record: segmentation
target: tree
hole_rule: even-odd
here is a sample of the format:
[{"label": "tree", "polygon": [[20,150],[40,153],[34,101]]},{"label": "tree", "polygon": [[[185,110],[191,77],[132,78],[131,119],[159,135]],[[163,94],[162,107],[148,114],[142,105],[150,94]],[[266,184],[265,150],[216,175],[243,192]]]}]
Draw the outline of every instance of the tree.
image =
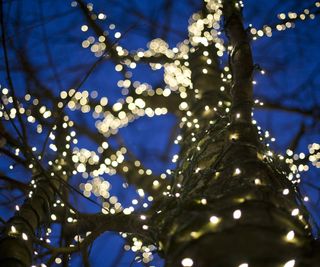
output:
[{"label": "tree", "polygon": [[[126,247],[137,253],[136,261],[152,266],[153,254],[158,253],[167,266],[317,266],[319,245],[316,239],[316,225],[304,203],[309,200],[299,185],[303,171],[308,170],[310,163],[318,167],[320,144],[311,144],[307,155],[296,153],[303,137],[318,129],[317,101],[308,109],[308,101],[296,107],[286,103],[290,95],[281,101],[273,101],[263,95],[265,104],[253,98],[254,76],[266,72],[252,60],[252,41],[292,27],[301,20],[313,20],[319,12],[319,1],[306,6],[295,4],[294,9],[302,9],[301,13],[279,13],[280,22],[260,29],[244,25],[242,14],[243,2],[231,0],[208,0],[202,3],[201,11],[193,14],[189,22],[188,37],[173,48],[164,40],[168,35],[173,4],[169,1],[163,1],[166,22],[161,28],[155,18],[145,18],[139,9],[131,9],[121,2],[114,1],[123,13],[130,13],[150,23],[150,31],[159,26],[162,37],[151,40],[146,51],[126,48],[121,42],[135,30],[134,26],[113,33],[114,24],[108,22],[110,32],[105,30],[107,15],[92,4],[79,0],[71,4],[77,12],[77,19],[84,22],[80,30],[94,34],[82,42],[83,48],[88,48],[98,58],[90,64],[76,57],[81,63],[76,68],[66,60],[61,59],[62,69],[55,65],[50,47],[51,37],[46,32],[44,7],[39,0],[39,14],[47,65],[43,65],[44,59],[29,48],[33,45],[25,39],[20,43],[7,33],[17,32],[23,21],[18,19],[8,25],[11,4],[3,1],[0,10],[3,71],[6,77],[1,100],[1,152],[10,169],[1,172],[2,185],[8,192],[6,205],[10,208],[23,197],[23,203],[17,206],[14,214],[6,211],[1,234],[1,266],[60,265],[67,267],[75,253],[81,254],[83,266],[90,266],[90,251],[93,243],[103,232],[118,232],[127,242]],[[126,145],[124,126],[133,127],[138,118],[164,115],[168,113],[174,114],[178,120],[172,132],[165,158],[167,158],[173,142],[179,144],[180,151],[173,156],[174,169],[158,175],[146,166],[149,160],[137,156]],[[269,131],[263,132],[252,117],[252,111],[262,107],[303,115],[308,118],[293,137],[286,156],[274,152],[269,146]],[[99,70],[103,64],[114,67],[119,74],[115,78],[123,96],[114,102],[117,96],[94,90],[83,90],[84,86],[95,88],[95,80],[102,79],[107,84],[112,78]],[[132,76],[137,64],[143,76],[149,71],[142,69],[148,66],[159,73],[163,69],[163,81],[155,86],[135,81]],[[111,191],[111,185],[116,187],[123,183],[126,194],[120,202]],[[73,36],[63,32],[66,48]],[[311,178],[305,178],[304,182],[317,189]],[[307,84],[318,83],[315,78],[309,77]],[[63,76],[74,85],[66,87]],[[41,72],[41,68],[50,68],[50,74]],[[75,82],[72,75],[61,75],[75,71]],[[108,178],[116,174],[120,175],[119,179]],[[23,12],[17,4],[17,15]],[[77,23],[73,17],[66,22]],[[46,20],[56,20],[57,15]],[[129,196],[132,205],[126,203]],[[84,207],[90,207],[89,213]]]}]

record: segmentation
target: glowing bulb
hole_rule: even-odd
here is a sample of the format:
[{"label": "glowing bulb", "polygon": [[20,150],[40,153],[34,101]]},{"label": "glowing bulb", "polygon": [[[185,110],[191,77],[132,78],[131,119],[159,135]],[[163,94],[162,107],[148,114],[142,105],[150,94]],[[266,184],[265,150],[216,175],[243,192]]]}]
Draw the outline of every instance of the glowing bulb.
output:
[{"label": "glowing bulb", "polygon": [[213,224],[217,224],[220,220],[217,216],[211,216],[210,218],[210,222]]},{"label": "glowing bulb", "polygon": [[283,195],[288,195],[289,193],[289,188],[288,190],[287,188],[283,190]]},{"label": "glowing bulb", "polygon": [[295,236],[294,230],[293,232],[292,230],[288,232],[286,236],[286,239],[289,241],[293,240]]},{"label": "glowing bulb", "polygon": [[116,32],[114,35],[115,38],[120,38],[121,37],[121,33],[120,32]]},{"label": "glowing bulb", "polygon": [[190,267],[193,266],[193,260],[190,258],[184,258],[181,262],[182,266],[186,267]]},{"label": "glowing bulb", "polygon": [[241,215],[241,210],[237,209],[239,210],[235,210],[233,213],[233,218],[236,219],[240,219],[240,218],[242,214]]},{"label": "glowing bulb", "polygon": [[234,172],[234,175],[239,175],[241,172],[242,171],[238,168],[236,168]]},{"label": "glowing bulb", "polygon": [[207,203],[207,201],[204,197],[202,200],[201,198],[201,203],[202,205],[206,205]]},{"label": "glowing bulb", "polygon": [[229,139],[232,140],[237,140],[239,136],[239,134],[237,133],[234,133],[230,134],[230,135]]},{"label": "glowing bulb", "polygon": [[285,263],[284,266],[285,267],[294,267],[295,263],[295,262],[294,258],[293,260],[291,260]]},{"label": "glowing bulb", "polygon": [[257,185],[261,185],[261,180],[257,178],[257,179],[254,180],[254,183]]},{"label": "glowing bulb", "polygon": [[297,216],[299,213],[299,209],[296,208],[292,210],[291,215],[293,216]]},{"label": "glowing bulb", "polygon": [[22,239],[24,240],[28,240],[28,236],[24,233],[22,233]]}]

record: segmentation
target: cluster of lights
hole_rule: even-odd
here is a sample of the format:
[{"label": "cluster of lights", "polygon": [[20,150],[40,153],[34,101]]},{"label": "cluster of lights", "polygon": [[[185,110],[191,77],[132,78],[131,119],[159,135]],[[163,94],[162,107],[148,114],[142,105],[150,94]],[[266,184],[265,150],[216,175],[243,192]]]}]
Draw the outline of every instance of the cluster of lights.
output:
[{"label": "cluster of lights", "polygon": [[[149,107],[146,98],[156,96],[169,97],[173,92],[178,94],[181,100],[179,108],[183,115],[179,128],[188,129],[191,142],[198,142],[197,135],[203,127],[190,108],[188,95],[192,95],[197,99],[202,98],[198,88],[193,88],[189,59],[189,55],[195,52],[197,47],[215,45],[217,57],[222,57],[226,51],[233,49],[224,45],[224,41],[220,36],[220,22],[222,14],[222,5],[220,0],[205,0],[209,14],[203,18],[199,13],[193,14],[188,28],[189,38],[171,50],[165,41],[159,38],[150,41],[147,51],[141,49],[132,53],[117,44],[113,47],[117,55],[122,61],[114,67],[117,72],[125,72],[125,77],[117,82],[118,87],[122,88],[123,98],[111,105],[106,97],[98,98],[98,94],[95,90],[91,93],[85,90],[81,92],[71,89],[61,92],[57,107],[62,109],[65,99],[69,110],[74,111],[80,110],[83,114],[92,112],[96,129],[106,137],[116,134],[121,127],[125,127],[132,121],[139,117],[146,116],[150,117],[164,115],[168,112],[166,107]],[[47,164],[66,175],[65,167],[68,149],[72,151],[71,159],[74,164],[73,174],[81,173],[86,182],[79,184],[84,196],[89,198],[92,194],[103,199],[101,212],[107,214],[121,213],[128,215],[139,209],[139,200],[133,199],[131,207],[125,207],[119,202],[117,197],[110,194],[111,184],[102,177],[104,174],[113,175],[120,171],[127,174],[130,168],[126,164],[125,156],[127,149],[123,147],[112,153],[107,141],[103,142],[96,151],[75,147],[78,142],[75,131],[68,129],[69,133],[65,137],[66,144],[62,151],[62,159],[49,160]],[[5,112],[1,104],[0,116],[6,120],[15,119],[18,114],[25,115],[27,121],[31,124],[36,124],[36,130],[38,134],[42,134],[44,126],[41,120],[45,121],[51,118],[53,114],[49,107],[41,103],[38,99],[26,94],[25,99],[30,107],[19,104],[18,111],[13,104],[13,99],[7,88],[2,88],[2,102],[9,107]],[[138,62],[161,55],[171,60],[165,63],[148,63],[153,70],[164,69],[164,81],[167,87],[154,89],[149,84],[132,81],[132,74],[125,69],[135,69]],[[116,25],[110,24],[104,34],[98,37],[88,36],[82,43],[82,48],[87,48],[98,57],[102,56],[107,48],[107,38],[111,35],[108,31],[113,31],[113,37],[116,41],[121,38],[121,32],[115,31]],[[303,160],[307,156],[301,152],[298,156],[288,149],[286,158],[280,155],[276,156],[281,160],[290,166],[290,173],[286,174],[289,180],[293,182],[300,182],[300,172],[309,170],[307,163],[296,165],[294,161]],[[140,253],[142,262],[148,263],[153,260],[152,252],[157,249],[152,245],[145,245],[142,240],[134,235],[131,239],[132,245],[125,245],[125,249]],[[293,21],[299,19],[303,20],[307,18],[314,19],[314,15],[306,8],[301,14],[290,12],[286,14],[282,13],[277,16],[283,23],[277,25],[276,30],[281,31],[295,26]],[[205,106],[203,112],[204,116],[210,116],[215,113],[227,114],[230,110],[231,101],[219,101],[217,107]],[[320,145],[315,143],[309,146],[309,159],[315,167],[320,168]],[[271,37],[273,28],[265,25],[261,31],[251,27],[250,31],[253,39],[264,36]],[[222,85],[219,90],[223,93],[232,79],[230,67],[225,67],[221,75]],[[135,160],[133,169],[141,176],[151,176],[152,170],[141,168],[141,162]],[[49,148],[55,152],[59,149],[55,143],[56,138],[55,131],[57,127],[53,126],[49,134]],[[147,201],[152,202],[154,197],[145,195],[144,189],[136,189],[144,208],[148,207]],[[203,56],[208,67],[201,69],[204,75],[209,74],[212,62],[209,51],[204,51]],[[28,242],[29,238],[25,232],[20,233],[15,225],[11,225],[9,235],[19,236],[24,241]],[[213,215],[208,219],[211,227],[223,223],[224,218]],[[172,187],[168,186],[162,196],[180,198],[181,192],[172,193]],[[289,230],[284,236],[285,242],[294,242],[296,237],[294,230]],[[64,116],[62,128],[66,129],[74,127],[74,123],[68,116]],[[239,220],[245,215],[239,208],[231,213],[232,220]],[[272,161],[277,157],[268,149],[260,158]],[[190,258],[185,258],[181,260],[181,266],[194,266],[194,260]],[[153,181],[153,188],[157,189],[165,178],[167,174],[162,174],[159,179]],[[261,140],[275,141],[266,130],[263,136],[258,126]],[[292,216],[304,220],[298,208],[293,208],[290,212]],[[69,210],[68,223],[76,223],[74,211]],[[283,267],[294,267],[296,262],[293,258],[283,263]],[[94,14],[93,19],[106,20],[107,15],[103,13]],[[240,137],[236,131],[229,135],[229,140],[235,141]],[[141,214],[140,219],[147,222],[141,228],[148,231],[147,216]],[[240,176],[244,172],[239,168],[235,168],[232,176]],[[58,200],[53,204],[53,208],[66,206],[62,201]],[[80,29],[84,34],[90,30],[89,26],[84,24]],[[76,234],[74,240],[80,243],[86,238]],[[59,219],[55,213],[50,214],[51,221],[55,222]],[[49,235],[52,230],[48,227],[45,242],[50,243]],[[288,196],[291,192],[288,188],[284,188],[281,193]],[[263,182],[256,177],[253,184],[260,186]],[[182,136],[178,135],[174,143],[177,144],[183,140]],[[194,171],[196,175],[202,172],[202,168],[197,166]],[[249,267],[249,263],[239,263],[238,267]],[[93,13],[93,4],[87,4],[88,10]],[[172,162],[178,162],[179,156],[174,154]],[[204,198],[200,200],[201,205],[207,205],[207,200]],[[37,186],[36,181],[32,180],[31,185],[34,190]],[[198,143],[195,149],[201,153],[202,147]],[[63,261],[58,257],[54,261],[59,264]],[[241,120],[241,114],[237,113],[235,118]],[[192,237],[198,237],[198,233],[192,232]],[[28,168],[32,169],[34,165],[31,161]],[[37,147],[33,147],[32,152],[38,152]],[[128,234],[122,233],[123,238],[128,238]],[[33,196],[33,191],[29,191],[29,198]],[[16,149],[15,154],[19,156],[20,150]],[[315,6],[320,8],[320,2],[316,2]],[[255,105],[264,105],[256,100]],[[133,90],[135,95],[127,94]],[[72,2],[72,6],[77,6],[76,2]],[[215,177],[219,176],[219,172],[215,172]],[[181,184],[177,184],[177,188],[182,188]],[[210,120],[210,126],[215,121]],[[106,157],[104,152],[110,152]],[[303,200],[308,201],[307,195]],[[241,0],[238,5],[243,6]]]},{"label": "cluster of lights", "polygon": [[[193,264],[195,263],[194,262],[193,259],[189,258],[184,258],[183,260],[182,258],[181,265],[184,267],[188,267],[197,266]],[[294,267],[295,265],[295,260],[293,259],[294,260],[290,260],[284,263],[283,267]],[[249,267],[251,266],[247,263],[242,263],[237,266],[238,267]]]},{"label": "cluster of lights", "polygon": [[316,143],[312,143],[314,144],[310,144],[308,148],[309,148],[309,152],[310,154],[309,159],[312,163],[312,165],[318,168],[320,168],[320,144]]},{"label": "cluster of lights", "polygon": [[[273,33],[274,30],[279,31],[284,31],[288,29],[296,27],[295,26],[295,22],[299,20],[303,21],[307,19],[311,19],[311,20],[315,19],[315,14],[314,14],[309,10],[311,9],[305,8],[301,13],[291,12],[283,13],[279,13],[277,16],[280,21],[279,23],[274,26],[264,25],[261,30],[254,27],[251,25],[250,31],[253,40],[257,40],[259,38],[264,36],[271,37],[272,37]],[[319,8],[320,6],[320,1],[319,3],[318,1],[314,3],[314,7]]]}]

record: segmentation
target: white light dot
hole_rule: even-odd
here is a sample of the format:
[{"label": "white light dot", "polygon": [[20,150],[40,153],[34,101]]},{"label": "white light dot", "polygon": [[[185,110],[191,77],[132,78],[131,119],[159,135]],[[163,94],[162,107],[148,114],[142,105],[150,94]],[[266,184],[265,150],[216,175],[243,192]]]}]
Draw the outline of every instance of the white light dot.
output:
[{"label": "white light dot", "polygon": [[297,216],[299,213],[299,209],[296,208],[292,210],[291,215],[293,216]]},{"label": "white light dot", "polygon": [[120,38],[121,37],[121,33],[120,32],[116,32],[114,35],[115,38]]},{"label": "white light dot", "polygon": [[181,262],[182,266],[186,267],[190,267],[193,266],[193,260],[190,258],[184,258]]},{"label": "white light dot", "polygon": [[289,193],[289,188],[288,190],[287,188],[283,190],[283,195],[288,195]]},{"label": "white light dot", "polygon": [[294,267],[295,265],[295,260],[293,260],[295,259],[291,260],[285,263],[284,266],[285,267]]},{"label": "white light dot", "polygon": [[238,266],[239,267],[249,267],[248,263],[243,263]]},{"label": "white light dot", "polygon": [[77,171],[81,173],[86,171],[86,168],[84,164],[82,163],[80,163],[77,167]]},{"label": "white light dot", "polygon": [[88,26],[86,25],[82,25],[81,28],[82,31],[85,32],[88,30]]},{"label": "white light dot", "polygon": [[13,226],[11,226],[11,231],[12,233],[16,233],[17,231],[15,227]]},{"label": "white light dot", "polygon": [[22,239],[24,240],[28,240],[28,236],[24,233],[22,233]]},{"label": "white light dot", "polygon": [[239,175],[241,172],[242,171],[238,168],[236,168],[234,172],[234,175]]},{"label": "white light dot", "polygon": [[257,178],[257,179],[254,180],[254,183],[257,185],[261,185],[261,180]]},{"label": "white light dot", "polygon": [[235,219],[239,219],[241,216],[241,210],[237,209],[239,210],[235,210],[233,213],[233,218]]},{"label": "white light dot", "polygon": [[289,241],[293,240],[295,236],[294,230],[293,232],[292,230],[288,232],[286,236],[286,239]]},{"label": "white light dot", "polygon": [[211,216],[210,218],[210,222],[213,224],[217,224],[220,220],[217,216]]}]

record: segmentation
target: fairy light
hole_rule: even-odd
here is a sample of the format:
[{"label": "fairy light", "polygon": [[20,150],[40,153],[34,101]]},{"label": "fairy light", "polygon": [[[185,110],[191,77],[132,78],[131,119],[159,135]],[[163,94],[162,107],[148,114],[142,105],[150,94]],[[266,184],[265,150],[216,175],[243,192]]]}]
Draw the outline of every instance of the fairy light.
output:
[{"label": "fairy light", "polygon": [[242,215],[242,214],[241,210],[238,209],[234,211],[233,214],[233,218],[236,220],[240,219]]},{"label": "fairy light", "polygon": [[294,231],[293,230],[289,231],[286,235],[287,242],[288,241],[292,241],[294,239],[295,235]]},{"label": "fairy light", "polygon": [[16,234],[17,232],[17,228],[16,230],[15,226],[11,226],[10,231],[11,229],[11,233]]},{"label": "fairy light", "polygon": [[288,261],[282,266],[285,267],[294,267],[295,265],[295,260],[293,259]]},{"label": "fairy light", "polygon": [[28,238],[27,234],[23,233],[22,234],[22,239],[26,241],[28,240]]},{"label": "fairy light", "polygon": [[234,171],[234,175],[238,175],[241,174],[241,170],[238,168],[237,167]]},{"label": "fairy light", "polygon": [[282,195],[288,195],[290,191],[288,190],[290,189],[285,188],[287,189],[284,189],[282,193],[284,194]]},{"label": "fairy light", "polygon": [[210,218],[210,222],[213,224],[215,224],[219,223],[220,219],[216,216],[211,216]]},{"label": "fairy light", "polygon": [[229,139],[234,141],[238,139],[239,138],[239,134],[237,133],[232,133],[231,135],[230,133]]},{"label": "fairy light", "polygon": [[261,185],[262,183],[260,179],[258,178],[257,177],[254,181],[255,184],[257,185]]},{"label": "fairy light", "polygon": [[291,213],[292,216],[297,216],[299,214],[299,210],[300,209],[296,208],[292,210]]},{"label": "fairy light", "polygon": [[204,198],[202,198],[201,201],[200,201],[202,205],[206,205],[207,204],[207,200]]},{"label": "fairy light", "polygon": [[190,267],[193,266],[193,262],[194,263],[192,259],[190,258],[184,258],[181,262],[182,266],[186,267]]}]

